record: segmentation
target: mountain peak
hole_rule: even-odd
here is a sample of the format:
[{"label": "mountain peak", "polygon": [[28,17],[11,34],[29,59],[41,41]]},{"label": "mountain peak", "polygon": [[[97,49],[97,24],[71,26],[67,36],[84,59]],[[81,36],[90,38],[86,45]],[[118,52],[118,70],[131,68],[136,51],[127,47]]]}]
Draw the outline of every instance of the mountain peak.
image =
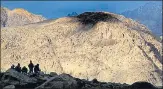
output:
[{"label": "mountain peak", "polygon": [[26,10],[22,8],[17,8],[13,10],[12,11],[12,12],[17,13],[23,15],[31,15],[31,13]]},{"label": "mountain peak", "polygon": [[1,7],[1,20],[2,18],[1,25],[2,27],[11,26],[18,26],[32,23],[39,22],[45,20],[45,18],[40,15],[36,15],[32,13],[31,13],[26,10],[22,8],[18,8],[11,10],[9,10],[9,9],[5,7]]},{"label": "mountain peak", "polygon": [[144,5],[145,6],[158,6],[158,4],[153,2],[149,2]]},{"label": "mountain peak", "polygon": [[12,11],[19,12],[26,12],[30,13],[28,11],[22,8],[17,8]]}]

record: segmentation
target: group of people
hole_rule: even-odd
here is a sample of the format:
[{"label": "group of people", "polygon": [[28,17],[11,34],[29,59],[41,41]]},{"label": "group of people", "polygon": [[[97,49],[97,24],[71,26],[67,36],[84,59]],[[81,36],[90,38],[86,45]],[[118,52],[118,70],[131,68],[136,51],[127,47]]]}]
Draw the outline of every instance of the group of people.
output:
[{"label": "group of people", "polygon": [[[39,68],[39,64],[34,65],[30,59],[30,62],[28,66],[29,70],[29,73],[33,73],[37,74],[42,70]],[[22,69],[19,62],[18,65],[16,67],[13,65],[12,64],[11,69],[13,69],[17,71],[18,72],[26,74],[28,73],[28,70],[25,65]]]}]

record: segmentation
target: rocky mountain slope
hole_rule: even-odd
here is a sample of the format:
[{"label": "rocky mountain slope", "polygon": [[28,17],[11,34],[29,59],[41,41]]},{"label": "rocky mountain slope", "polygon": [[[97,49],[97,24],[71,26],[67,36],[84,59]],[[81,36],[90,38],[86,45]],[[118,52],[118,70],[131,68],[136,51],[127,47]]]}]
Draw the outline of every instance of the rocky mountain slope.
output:
[{"label": "rocky mountain slope", "polygon": [[4,27],[17,26],[28,24],[38,22],[45,20],[45,18],[40,15],[36,15],[29,12],[23,9],[19,8],[12,10],[10,10],[4,7],[1,7],[1,27]]},{"label": "rocky mountain slope", "polygon": [[17,65],[18,62],[23,66],[27,66],[30,60],[32,60],[34,64],[39,63],[42,70],[47,73],[48,72],[53,71],[59,74],[66,73],[79,78],[91,80],[95,78],[100,81],[107,82],[126,83],[131,84],[137,81],[146,81],[158,86],[162,85],[162,49],[161,43],[156,40],[150,33],[150,32],[145,26],[123,16],[107,12],[87,12],[74,17],[65,17],[54,20],[48,21],[44,21],[39,23],[16,27],[2,28],[1,35],[1,62],[2,70],[6,70],[13,64]]},{"label": "rocky mountain slope", "polygon": [[138,21],[143,24],[147,26],[155,35],[160,36],[162,35],[162,5],[159,5],[155,3],[149,3],[145,4],[145,5],[138,8],[132,11],[127,11],[122,13],[122,15],[127,16],[125,17],[131,18],[137,21]]}]

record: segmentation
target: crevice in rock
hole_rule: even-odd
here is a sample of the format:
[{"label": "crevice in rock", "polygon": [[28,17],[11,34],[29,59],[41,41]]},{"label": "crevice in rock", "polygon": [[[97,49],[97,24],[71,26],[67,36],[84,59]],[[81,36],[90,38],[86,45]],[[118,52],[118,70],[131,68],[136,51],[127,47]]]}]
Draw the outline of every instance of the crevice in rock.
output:
[{"label": "crevice in rock", "polygon": [[157,72],[157,73],[161,75],[159,76],[162,76],[162,72],[156,65],[151,58],[152,57],[149,57],[146,53],[142,48],[143,47],[138,46],[143,53],[145,57],[147,57],[148,60],[152,62],[152,63],[156,69],[155,72]]},{"label": "crevice in rock", "polygon": [[150,46],[151,50],[152,51],[153,51],[155,55],[154,55],[158,60],[159,58],[159,60],[163,65],[163,62],[161,56],[161,55],[158,50],[152,43],[148,42],[145,43],[149,46]]}]

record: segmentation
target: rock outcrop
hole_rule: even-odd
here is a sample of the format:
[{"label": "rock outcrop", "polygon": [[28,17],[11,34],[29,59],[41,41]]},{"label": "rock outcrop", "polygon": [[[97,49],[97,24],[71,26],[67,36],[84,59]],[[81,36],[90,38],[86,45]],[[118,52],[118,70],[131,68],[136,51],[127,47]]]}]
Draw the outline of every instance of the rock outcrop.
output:
[{"label": "rock outcrop", "polygon": [[19,26],[27,24],[39,22],[47,19],[45,19],[45,18],[40,15],[36,15],[29,12],[23,9],[19,8],[12,10],[7,9],[9,8],[1,7],[1,27],[6,27],[15,26]]},{"label": "rock outcrop", "polygon": [[[162,48],[161,43],[154,38],[150,33],[151,33],[145,26],[123,16],[111,13],[106,12],[90,13],[86,12],[76,17],[65,17],[54,20],[39,23],[16,27],[2,28],[1,35],[1,62],[2,70],[7,70],[7,68],[10,68],[10,65],[19,63],[26,67],[31,59],[35,65],[39,62],[41,70],[47,73],[54,71],[59,74],[66,73],[79,78],[91,80],[95,78],[100,81],[107,82],[107,81],[121,83],[126,83],[131,84],[137,81],[144,81],[149,82],[157,86],[162,85]],[[91,18],[85,18],[89,16]]]},{"label": "rock outcrop", "polygon": [[[36,83],[37,81],[38,80],[34,78],[30,78],[26,75],[20,73],[12,69],[8,69],[10,70],[7,70],[5,74],[3,76],[1,80],[4,82],[6,82],[10,83],[12,86],[12,84],[15,85],[22,83],[22,84],[31,83]],[[16,81],[11,81],[9,82],[9,80],[14,80]],[[13,79],[10,79],[11,78]],[[18,81],[20,82],[17,82]]]},{"label": "rock outcrop", "polygon": [[76,89],[77,87],[77,83],[75,79],[76,78],[74,78],[71,76],[66,74],[62,74],[51,78],[40,86],[35,89],[39,89],[43,88],[42,89],[51,87],[49,88],[53,89],[65,89],[63,88],[68,89]]}]

